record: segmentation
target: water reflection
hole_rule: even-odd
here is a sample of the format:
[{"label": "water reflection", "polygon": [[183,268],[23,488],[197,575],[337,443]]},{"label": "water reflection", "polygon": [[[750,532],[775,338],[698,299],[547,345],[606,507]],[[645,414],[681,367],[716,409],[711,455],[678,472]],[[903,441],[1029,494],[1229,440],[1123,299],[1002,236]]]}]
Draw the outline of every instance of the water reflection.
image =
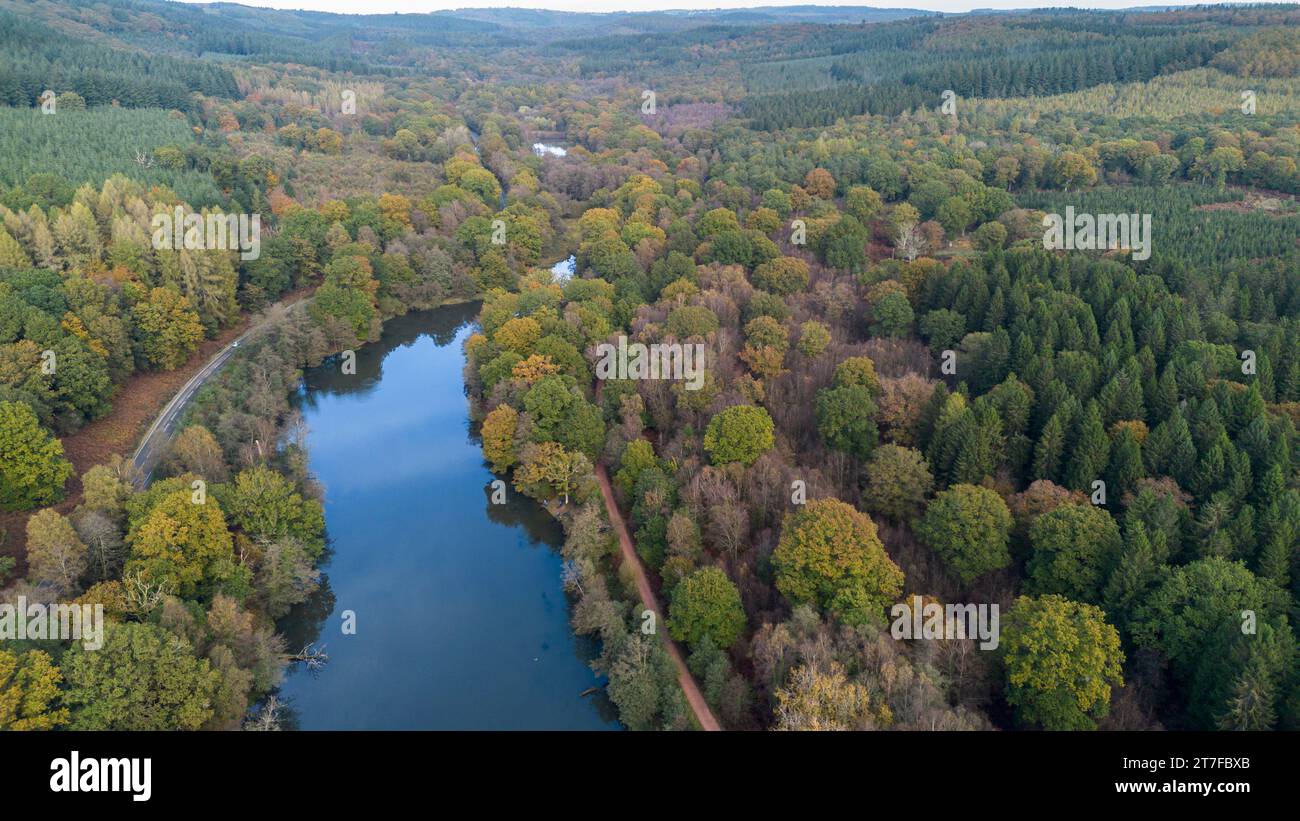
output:
[{"label": "water reflection", "polygon": [[[603,692],[581,695],[600,683],[588,665],[599,648],[572,635],[558,552],[563,530],[541,507],[509,489],[505,505],[490,504],[492,475],[483,461],[468,415],[462,377],[464,341],[479,305],[469,303],[391,319],[380,342],[356,350],[356,374],[342,374],[338,358],[306,372],[298,401],[307,425],[312,469],[326,490],[326,515],[332,548],[321,591],[279,624],[293,652],[310,641],[324,644],[331,661],[316,676],[292,669],[279,694],[302,729],[614,729],[618,726]],[[343,612],[356,614],[357,635],[341,634]]]}]

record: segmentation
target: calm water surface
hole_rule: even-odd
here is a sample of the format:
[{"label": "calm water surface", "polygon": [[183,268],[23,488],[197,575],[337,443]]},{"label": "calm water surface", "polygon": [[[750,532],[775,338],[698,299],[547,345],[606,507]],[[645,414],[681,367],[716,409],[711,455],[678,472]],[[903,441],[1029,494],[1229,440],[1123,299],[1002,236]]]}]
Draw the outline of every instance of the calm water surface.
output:
[{"label": "calm water surface", "polygon": [[[291,710],[289,723],[303,729],[613,729],[619,726],[603,693],[580,695],[601,683],[587,664],[598,648],[569,630],[569,607],[561,586],[561,528],[537,505],[509,489],[507,505],[490,505],[492,479],[471,428],[462,378],[464,339],[470,334],[478,303],[415,313],[387,322],[382,341],[358,350],[356,375],[341,375],[338,360],[307,372],[298,403],[309,429],[311,468],[325,488],[325,511],[332,552],[322,570],[328,581],[319,595],[290,614],[280,625],[294,650],[311,640],[323,644],[330,662],[315,676],[298,666],[289,672],[279,695]],[[343,613],[355,612],[356,635],[342,634]]]}]

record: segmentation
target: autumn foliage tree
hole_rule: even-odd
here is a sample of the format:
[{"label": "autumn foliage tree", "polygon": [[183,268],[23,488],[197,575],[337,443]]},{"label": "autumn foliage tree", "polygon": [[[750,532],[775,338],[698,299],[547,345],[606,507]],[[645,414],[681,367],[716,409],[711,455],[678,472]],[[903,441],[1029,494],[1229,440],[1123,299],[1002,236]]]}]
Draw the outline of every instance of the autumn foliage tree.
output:
[{"label": "autumn foliage tree", "polygon": [[64,458],[62,444],[41,428],[35,413],[26,403],[0,401],[0,510],[21,510],[54,503],[62,497],[63,485],[74,469]]},{"label": "autumn foliage tree", "polygon": [[167,370],[174,369],[184,363],[203,339],[203,327],[196,312],[191,309],[189,301],[175,289],[160,287],[151,290],[146,298],[136,304],[133,313],[142,355],[151,366]]},{"label": "autumn foliage tree", "polygon": [[516,462],[515,444],[514,440],[517,426],[518,412],[508,404],[501,404],[495,408],[485,417],[480,431],[483,443],[484,454],[492,466],[494,472],[502,473],[511,468]]},{"label": "autumn foliage tree", "polygon": [[1006,671],[1006,696],[1022,724],[1053,730],[1073,730],[1094,729],[1098,720],[1108,715],[1112,690],[1123,684],[1121,670],[1124,659],[1117,631],[1105,620],[1105,613],[1095,606],[1078,603],[1055,594],[1036,598],[1020,596],[1009,610],[1002,628],[1001,645]]},{"label": "autumn foliage tree", "polygon": [[60,685],[63,679],[59,669],[44,651],[34,650],[18,653],[0,649],[0,730],[28,731],[52,729],[68,722],[68,710],[60,705]]},{"label": "autumn foliage tree", "polygon": [[145,579],[184,596],[191,596],[235,574],[233,542],[220,506],[215,498],[209,497],[201,504],[195,504],[191,491],[183,489],[164,495],[126,536],[131,552],[124,571],[128,574],[138,573]]},{"label": "autumn foliage tree", "polygon": [[872,519],[836,498],[810,501],[795,513],[787,515],[779,543],[772,556],[777,588],[793,604],[811,604],[850,623],[865,623],[881,616],[886,606],[895,601],[902,591],[903,573],[885,552]]}]

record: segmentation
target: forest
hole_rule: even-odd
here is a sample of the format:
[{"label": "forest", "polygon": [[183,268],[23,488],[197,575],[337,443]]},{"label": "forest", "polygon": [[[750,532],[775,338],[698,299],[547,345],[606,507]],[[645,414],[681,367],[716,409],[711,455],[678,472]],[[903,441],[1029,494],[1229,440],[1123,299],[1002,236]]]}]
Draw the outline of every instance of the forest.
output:
[{"label": "forest", "polygon": [[[336,15],[216,6],[208,13],[159,0],[3,2],[0,20],[0,600],[102,604],[108,621],[103,649],[45,639],[0,643],[0,729],[256,729],[280,726],[274,695],[288,665],[315,663],[311,647],[289,646],[276,621],[320,591],[329,535],[293,395],[305,369],[379,338],[386,319],[456,300],[482,301],[465,349],[464,385],[485,464],[564,525],[564,582],[573,630],[600,643],[593,667],[628,730],[695,729],[670,649],[678,646],[713,715],[725,730],[1300,730],[1300,205],[1300,6],[1280,4],[1118,12],[1048,11],[956,15],[802,7],[688,15],[467,11],[419,15]],[[256,321],[260,330],[196,396],[150,483],[123,452],[89,465],[64,444],[94,434],[144,379],[201,367],[206,350]],[[151,221],[178,206],[202,213],[262,215],[262,253],[156,248]],[[1045,248],[1044,216],[1065,211],[1152,216],[1152,254]],[[998,605],[1002,634],[994,650],[966,637],[895,637],[890,613],[916,595],[927,603]],[[600,378],[599,349],[625,343],[703,346],[702,381]],[[643,631],[643,600],[600,485],[604,478],[664,614],[660,635]],[[575,275],[557,278],[550,265],[572,254]]]}]

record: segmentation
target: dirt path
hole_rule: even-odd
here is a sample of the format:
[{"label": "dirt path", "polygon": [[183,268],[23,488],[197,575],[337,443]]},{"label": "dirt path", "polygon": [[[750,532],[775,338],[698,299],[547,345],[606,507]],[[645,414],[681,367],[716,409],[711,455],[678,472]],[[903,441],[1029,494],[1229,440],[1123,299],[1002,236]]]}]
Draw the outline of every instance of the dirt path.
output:
[{"label": "dirt path", "polygon": [[[664,618],[642,563],[617,505],[607,471],[603,464],[596,464],[595,470],[610,521],[618,535],[623,562],[629,565],[634,573],[643,606],[655,613],[655,625],[664,625]],[[688,667],[680,649],[664,629],[656,629],[657,633],[677,670],[679,683],[689,705],[700,727],[707,731],[720,731],[721,727],[711,711]]]}]

